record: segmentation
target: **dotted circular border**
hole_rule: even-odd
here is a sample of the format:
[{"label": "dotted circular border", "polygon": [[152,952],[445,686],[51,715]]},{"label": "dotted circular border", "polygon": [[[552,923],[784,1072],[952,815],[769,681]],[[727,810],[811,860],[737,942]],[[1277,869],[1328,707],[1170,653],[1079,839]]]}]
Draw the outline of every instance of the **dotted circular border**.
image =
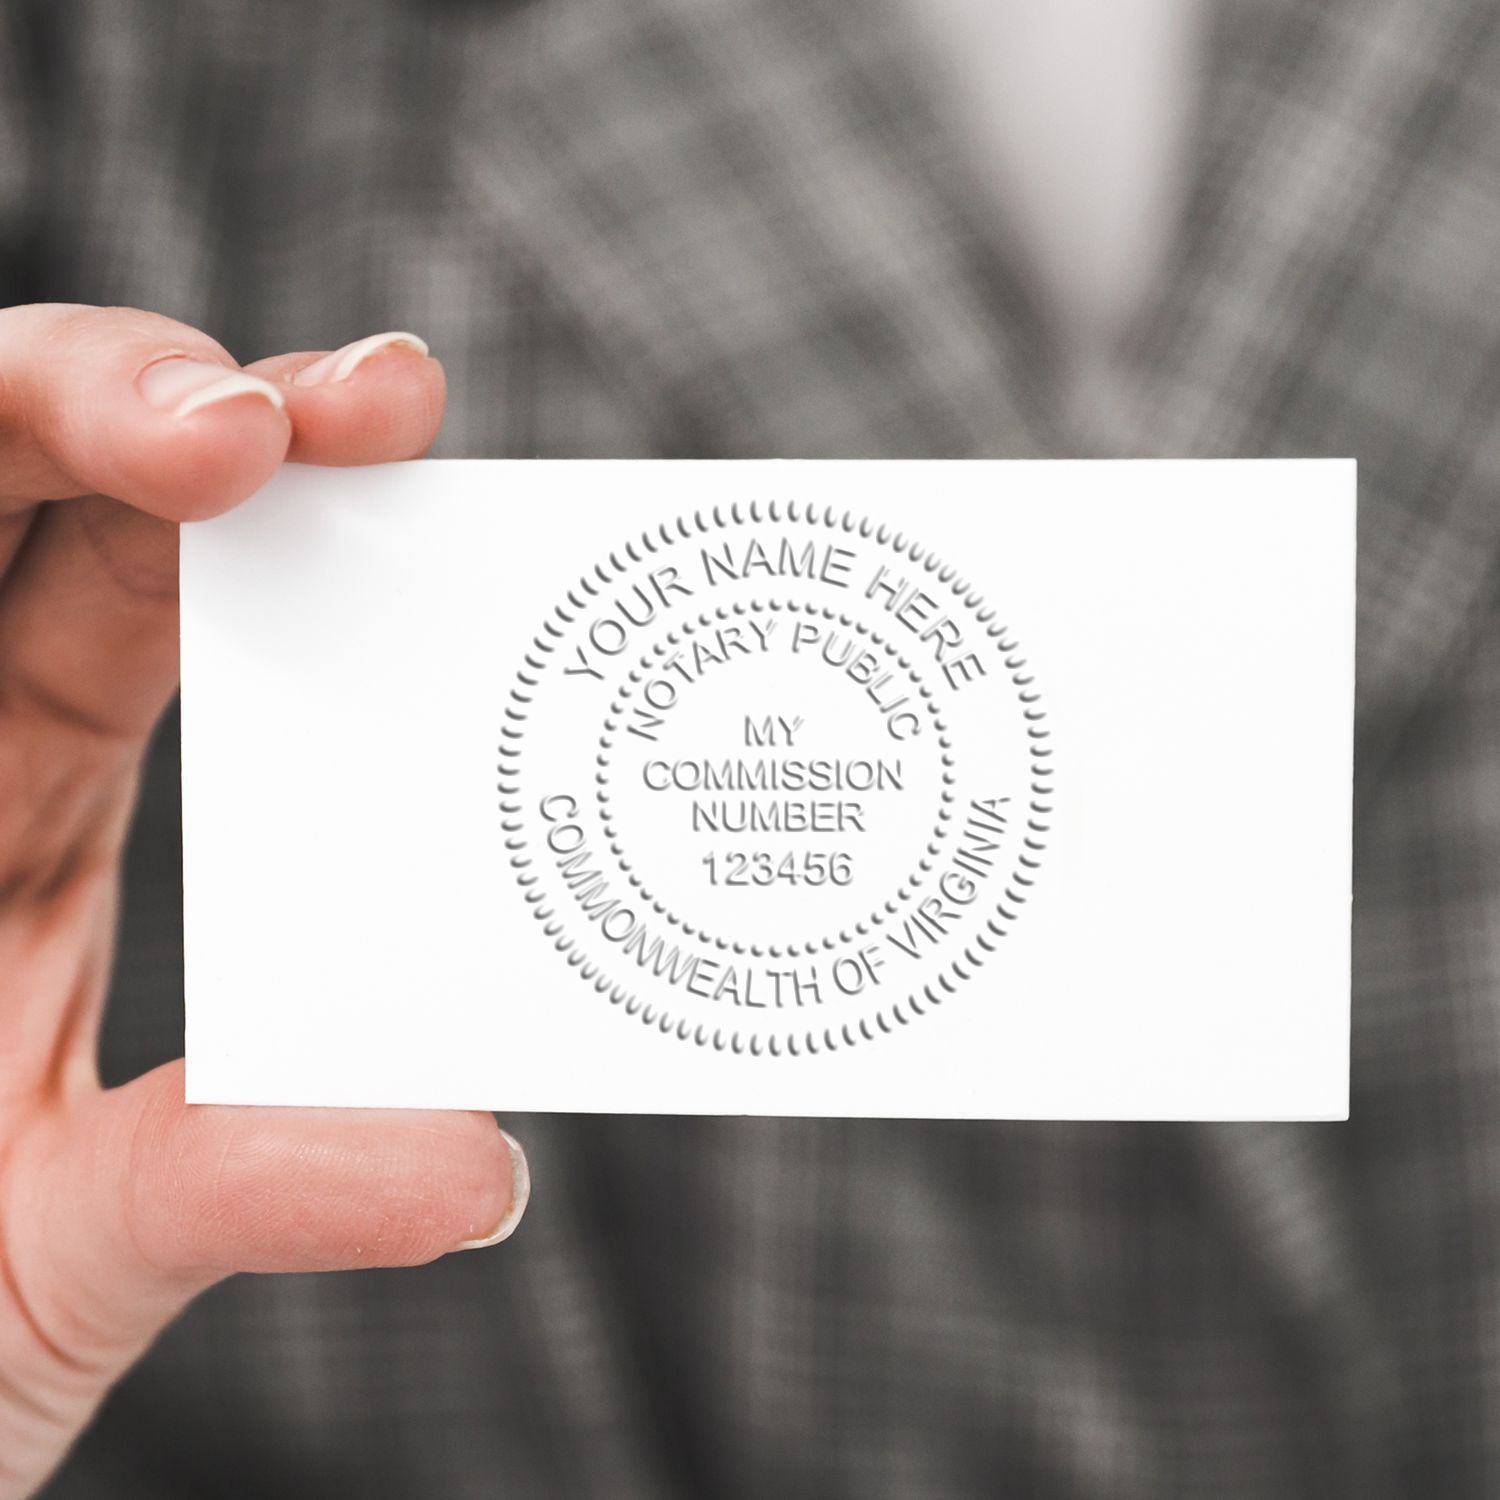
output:
[{"label": "dotted circular border", "polygon": [[952,745],[930,689],[906,658],[871,628],[831,609],[811,604],[754,601],[707,611],[666,636],[665,641],[641,656],[639,666],[628,673],[627,683],[639,685],[654,656],[664,656],[668,646],[680,644],[700,628],[712,628],[716,622],[753,613],[802,613],[838,622],[866,637],[890,656],[916,686],[936,729],[942,768],[939,813],[916,869],[901,882],[895,896],[834,938],[781,945],[747,944],[726,939],[678,918],[645,884],[624,857],[618,832],[612,821],[608,783],[609,758],[615,738],[616,718],[623,717],[631,687],[626,685],[610,706],[596,761],[596,794],[602,826],[620,871],[656,914],[688,936],[742,957],[811,957],[855,941],[897,914],[930,872],[952,817],[954,783]]},{"label": "dotted circular border", "polygon": [[[518,886],[555,948],[586,983],[647,1026],[685,1042],[739,1055],[814,1056],[893,1034],[958,992],[953,980],[966,981],[987,961],[1026,901],[1036,877],[1051,829],[1053,784],[1051,735],[1027,661],[979,590],[958,576],[957,571],[901,532],[829,506],[771,500],[700,509],[645,531],[618,551],[586,573],[553,610],[523,656],[504,711],[499,756],[502,827]],[[602,590],[635,566],[680,543],[736,526],[768,524],[816,526],[878,543],[930,573],[968,608],[996,646],[1022,706],[1030,748],[1030,796],[1020,855],[992,916],[936,980],[856,1022],[781,1036],[712,1028],[653,1005],[613,981],[579,950],[551,911],[540,905],[546,898],[527,856],[518,780],[525,726],[541,674],[569,628]]]}]

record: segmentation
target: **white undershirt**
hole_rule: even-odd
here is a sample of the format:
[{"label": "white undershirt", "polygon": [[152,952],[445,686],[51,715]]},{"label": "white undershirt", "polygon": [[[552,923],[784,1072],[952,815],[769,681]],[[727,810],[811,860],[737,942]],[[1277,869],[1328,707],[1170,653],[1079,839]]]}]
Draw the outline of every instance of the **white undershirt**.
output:
[{"label": "white undershirt", "polygon": [[1154,288],[1175,231],[1183,192],[1201,22],[1198,0],[905,0],[933,48],[959,132],[972,148],[978,176],[989,188],[998,231],[1026,273],[1042,313],[1053,324],[1074,417],[1085,427],[1106,431],[1117,396],[1117,357],[1122,338]]}]

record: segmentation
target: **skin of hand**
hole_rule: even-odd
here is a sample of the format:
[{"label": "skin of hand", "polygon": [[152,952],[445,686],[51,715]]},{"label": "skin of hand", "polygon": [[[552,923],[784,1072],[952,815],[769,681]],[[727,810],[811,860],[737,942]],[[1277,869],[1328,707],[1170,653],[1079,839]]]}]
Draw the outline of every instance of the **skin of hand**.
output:
[{"label": "skin of hand", "polygon": [[413,335],[377,335],[339,351],[284,354],[242,370],[222,347],[196,329],[140,310],[51,305],[0,309],[0,1500],[29,1495],[55,1467],[109,1388],[192,1296],[231,1273],[413,1265],[503,1239],[516,1224],[530,1185],[519,1148],[484,1113],[185,1106],[180,1062],[108,1091],[99,1086],[95,1048],[111,962],[124,844],[149,733],[175,691],[177,675],[177,526],[231,509],[261,486],[284,460],[346,466],[416,457],[431,445],[444,411],[444,372]]}]

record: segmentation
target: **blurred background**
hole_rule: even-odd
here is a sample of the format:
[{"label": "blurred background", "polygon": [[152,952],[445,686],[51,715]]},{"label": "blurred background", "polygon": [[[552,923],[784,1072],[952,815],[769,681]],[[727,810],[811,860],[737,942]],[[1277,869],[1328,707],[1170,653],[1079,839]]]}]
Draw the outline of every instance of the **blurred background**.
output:
[{"label": "blurred background", "polygon": [[[1346,1125],[1191,1126],[567,1118],[507,1119],[530,1153],[537,1188],[522,1233],[500,1253],[458,1256],[417,1271],[233,1281],[190,1310],[111,1399],[48,1496],[1050,1497],[1484,1496],[1500,1493],[1500,454],[1500,10],[1489,0],[9,0],[0,10],[0,296],[142,305],[203,326],[242,360],[411,327],[446,364],[452,397],[439,453],[456,456],[1355,456],[1361,464],[1360,633],[1352,1120]],[[141,800],[103,1065],[123,1081],[182,1049],[176,716],[164,723]],[[1244,920],[1247,945],[1277,919],[1272,891]]]}]

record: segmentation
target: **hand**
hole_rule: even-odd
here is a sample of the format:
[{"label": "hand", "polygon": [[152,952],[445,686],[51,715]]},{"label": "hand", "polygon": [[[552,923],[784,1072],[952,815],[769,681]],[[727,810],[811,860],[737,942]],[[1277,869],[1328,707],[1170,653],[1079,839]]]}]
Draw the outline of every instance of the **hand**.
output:
[{"label": "hand", "polygon": [[528,1185],[520,1152],[485,1114],[184,1107],[181,1064],[170,1064],[118,1090],[101,1090],[94,1059],[119,895],[121,856],[147,736],[175,690],[177,667],[176,524],[226,511],[261,486],[283,460],[352,465],[417,456],[433,441],[445,402],[442,370],[409,335],[365,340],[333,355],[287,354],[243,370],[204,333],[136,310],[39,305],[0,310],[0,1500],[26,1495],[54,1468],[109,1387],[191,1297],[228,1273],[406,1265],[505,1237],[523,1209]]}]

